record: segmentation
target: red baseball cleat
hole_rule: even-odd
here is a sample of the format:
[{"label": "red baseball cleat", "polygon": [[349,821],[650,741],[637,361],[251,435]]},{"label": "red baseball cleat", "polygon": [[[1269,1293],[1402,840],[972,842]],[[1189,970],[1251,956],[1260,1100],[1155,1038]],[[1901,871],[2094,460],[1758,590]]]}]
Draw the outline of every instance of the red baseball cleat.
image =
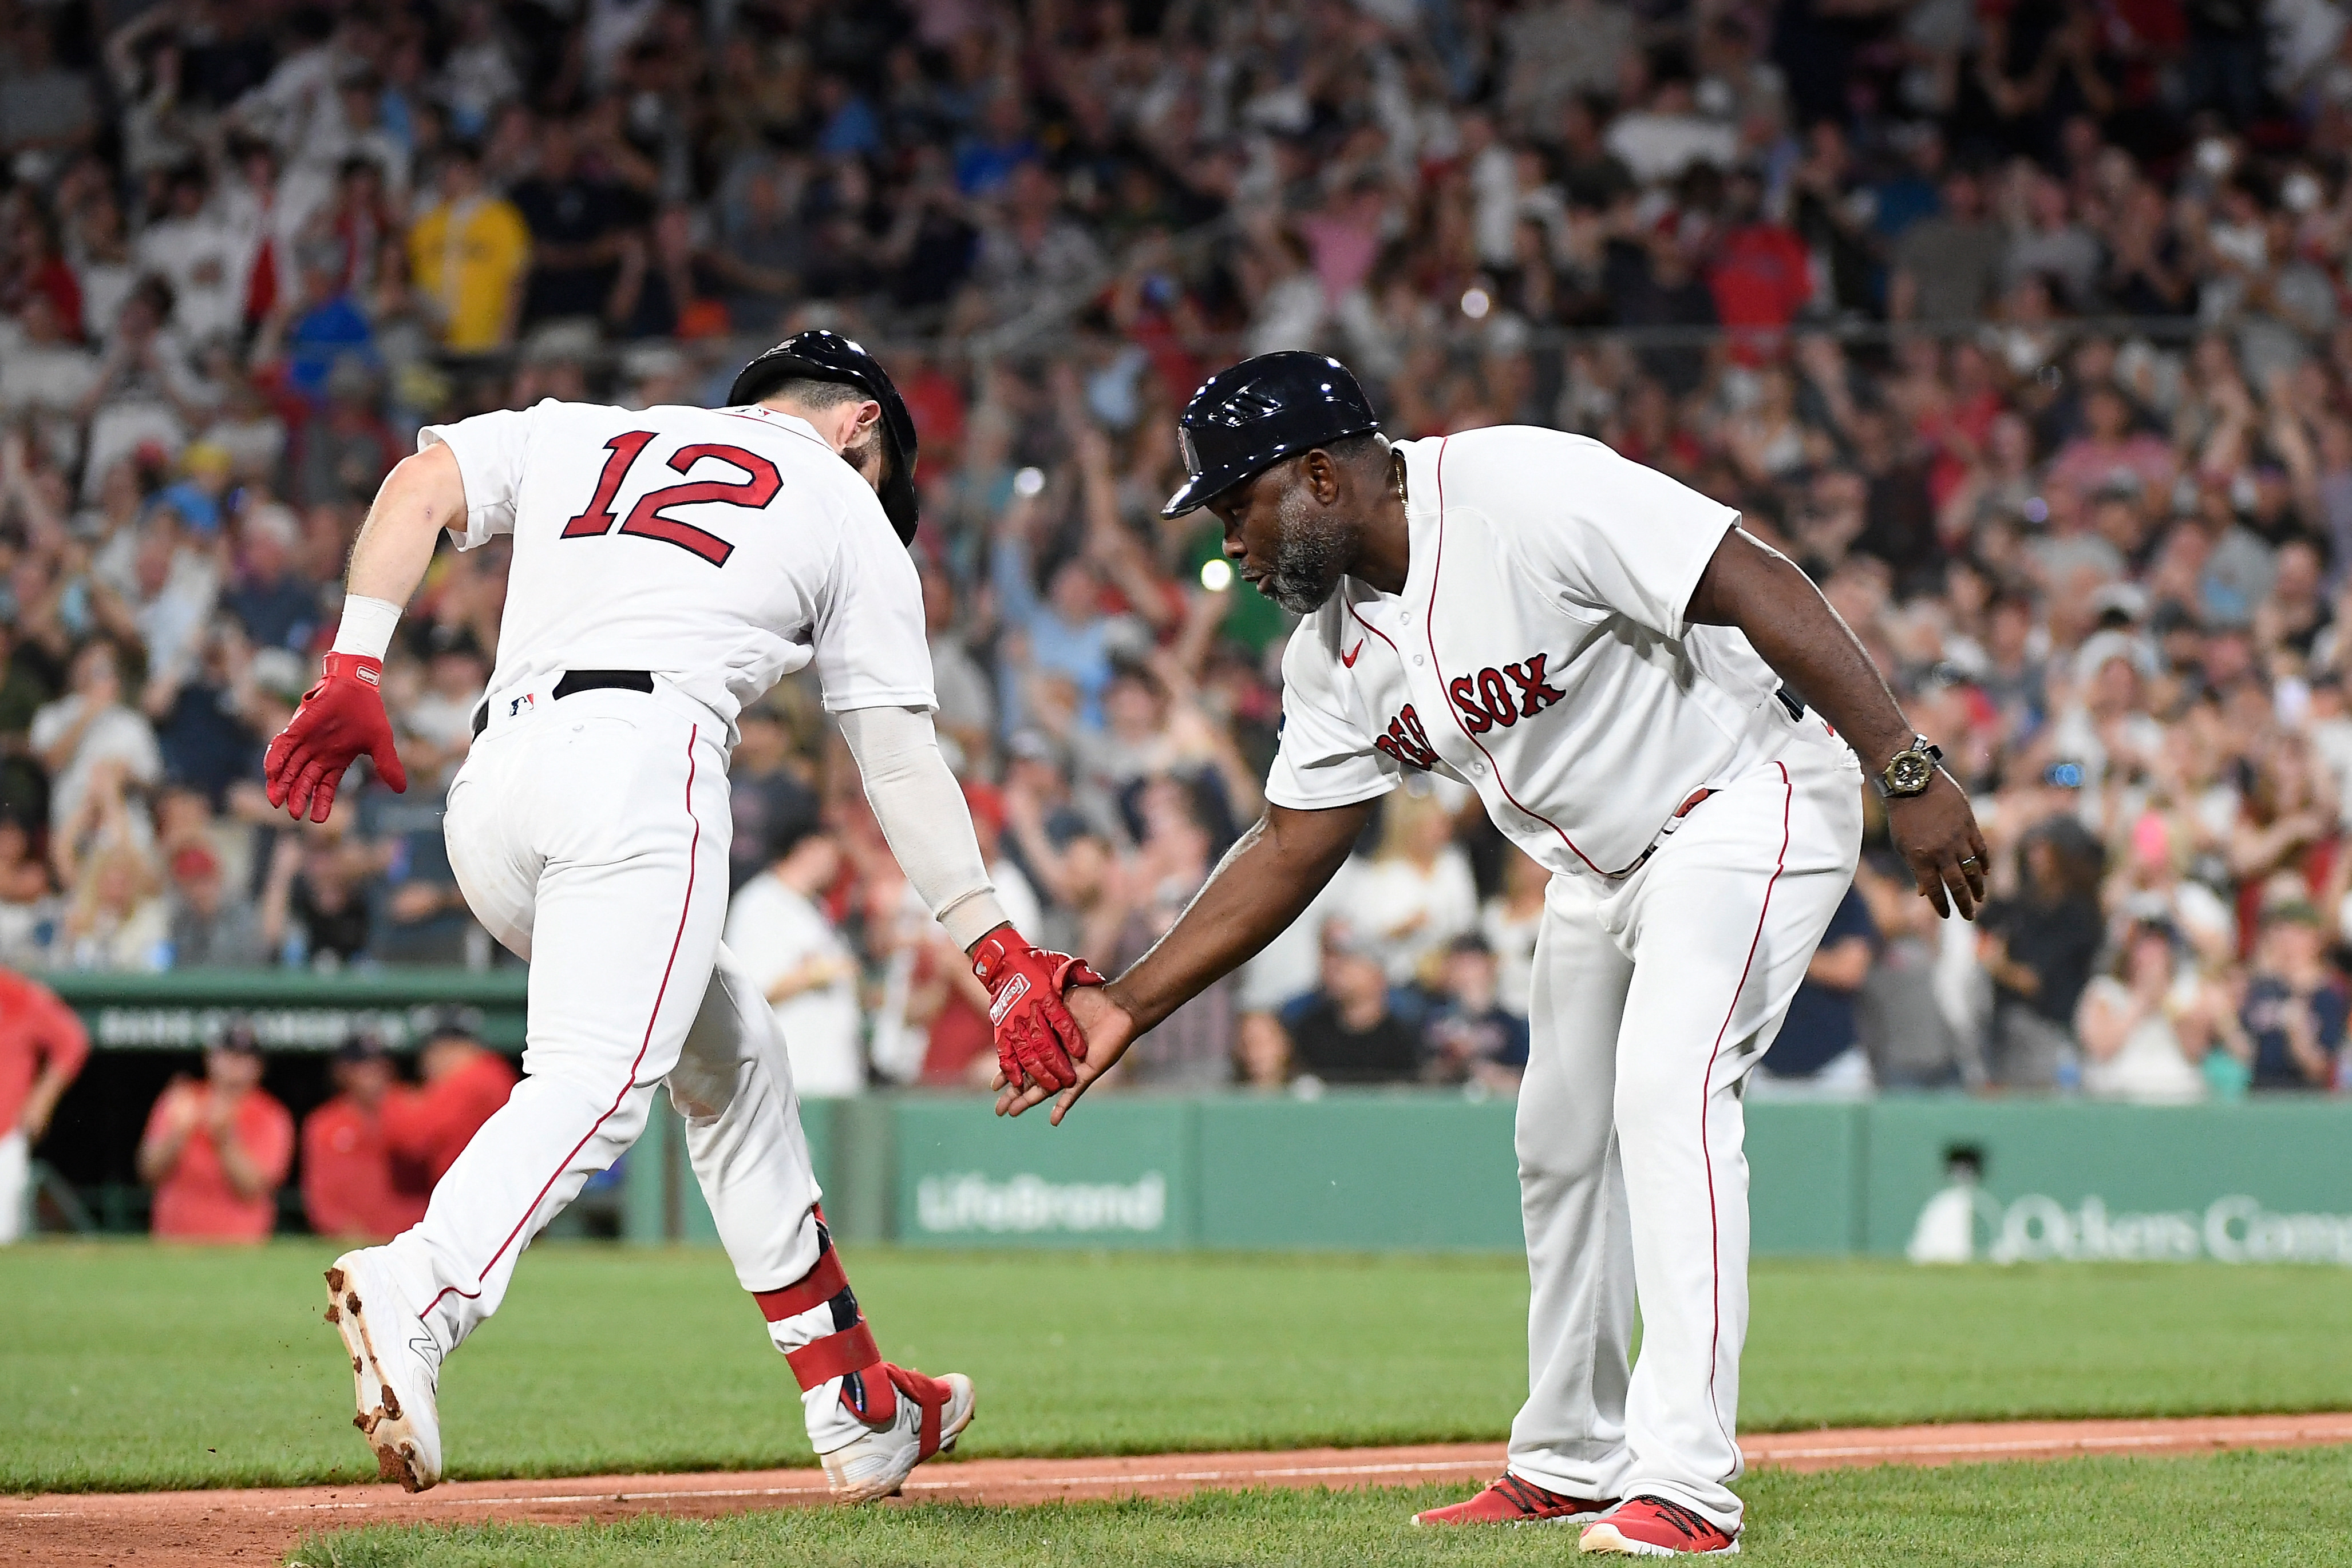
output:
[{"label": "red baseball cleat", "polygon": [[1685,1506],[1656,1496],[1644,1494],[1627,1500],[1601,1519],[1585,1527],[1579,1541],[1580,1552],[1654,1556],[1684,1554],[1734,1554],[1739,1552],[1738,1541]]},{"label": "red baseball cleat", "polygon": [[1468,1500],[1412,1515],[1414,1525],[1508,1524],[1572,1522],[1597,1519],[1615,1503],[1613,1500],[1591,1500],[1554,1492],[1507,1471],[1497,1480]]}]

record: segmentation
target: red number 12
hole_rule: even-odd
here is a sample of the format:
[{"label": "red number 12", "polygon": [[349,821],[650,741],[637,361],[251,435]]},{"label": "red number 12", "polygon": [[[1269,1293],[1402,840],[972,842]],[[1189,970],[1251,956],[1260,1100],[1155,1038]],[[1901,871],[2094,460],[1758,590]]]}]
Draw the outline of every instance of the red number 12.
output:
[{"label": "red number 12", "polygon": [[[667,465],[683,476],[705,458],[714,458],[741,469],[748,477],[740,481],[700,480],[650,491],[635,504],[618,530],[623,534],[656,538],[679,547],[717,567],[724,565],[735,548],[732,543],[667,514],[668,506],[713,502],[756,510],[764,508],[781,490],[781,476],[772,461],[739,446],[721,444],[698,444],[681,448],[668,459]],[[587,507],[566,522],[560,537],[569,538],[604,536],[612,530],[615,518],[613,506],[629,469],[656,435],[654,432],[634,431],[616,435],[604,444],[609,454]]]}]

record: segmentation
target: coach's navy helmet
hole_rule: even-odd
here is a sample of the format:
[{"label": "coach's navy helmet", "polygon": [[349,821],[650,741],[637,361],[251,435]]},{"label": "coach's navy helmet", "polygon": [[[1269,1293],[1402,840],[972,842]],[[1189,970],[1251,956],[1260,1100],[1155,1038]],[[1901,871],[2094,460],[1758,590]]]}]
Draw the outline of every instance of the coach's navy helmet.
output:
[{"label": "coach's navy helmet", "polygon": [[1309,351],[1286,350],[1255,356],[1211,377],[1193,394],[1179,419],[1179,437],[1189,477],[1161,508],[1161,517],[1174,518],[1202,507],[1226,489],[1286,458],[1348,437],[1377,431],[1379,423],[1356,377],[1336,359]]},{"label": "coach's navy helmet", "polygon": [[806,379],[845,383],[859,388],[881,405],[884,439],[889,450],[889,475],[879,493],[882,507],[903,542],[910,544],[919,521],[919,503],[914,480],[918,454],[917,430],[900,394],[878,361],[856,341],[833,330],[818,329],[796,333],[749,362],[739,373],[729,392],[730,406],[741,406],[759,401],[786,381]]}]

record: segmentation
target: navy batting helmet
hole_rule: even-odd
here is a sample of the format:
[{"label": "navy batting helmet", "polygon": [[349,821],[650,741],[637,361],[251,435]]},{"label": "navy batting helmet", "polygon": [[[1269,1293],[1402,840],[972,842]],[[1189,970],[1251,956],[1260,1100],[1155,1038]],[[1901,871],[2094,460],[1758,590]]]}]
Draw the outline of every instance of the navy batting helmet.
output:
[{"label": "navy batting helmet", "polygon": [[881,405],[884,439],[889,451],[889,474],[879,493],[884,510],[903,542],[910,543],[919,521],[919,502],[913,481],[918,455],[918,434],[906,406],[886,370],[859,343],[841,334],[822,329],[798,332],[749,362],[737,375],[729,394],[730,407],[753,403],[787,381],[804,379],[844,383],[858,388]]},{"label": "navy batting helmet", "polygon": [[1178,431],[1189,477],[1160,509],[1171,519],[1200,507],[1224,490],[1288,457],[1351,436],[1377,431],[1380,424],[1355,375],[1335,359],[1309,351],[1286,350],[1255,356],[1213,376],[1197,390],[1180,416]]}]

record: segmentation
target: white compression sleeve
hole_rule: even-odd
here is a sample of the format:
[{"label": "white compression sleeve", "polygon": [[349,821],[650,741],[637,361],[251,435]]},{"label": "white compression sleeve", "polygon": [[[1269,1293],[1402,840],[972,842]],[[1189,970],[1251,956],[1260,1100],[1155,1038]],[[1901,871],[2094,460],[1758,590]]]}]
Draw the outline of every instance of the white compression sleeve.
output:
[{"label": "white compression sleeve", "polygon": [[1006,919],[980,852],[962,791],[940,750],[930,714],[904,706],[848,709],[835,716],[860,772],[867,798],[889,846],[914,889],[960,947],[967,950]]}]

